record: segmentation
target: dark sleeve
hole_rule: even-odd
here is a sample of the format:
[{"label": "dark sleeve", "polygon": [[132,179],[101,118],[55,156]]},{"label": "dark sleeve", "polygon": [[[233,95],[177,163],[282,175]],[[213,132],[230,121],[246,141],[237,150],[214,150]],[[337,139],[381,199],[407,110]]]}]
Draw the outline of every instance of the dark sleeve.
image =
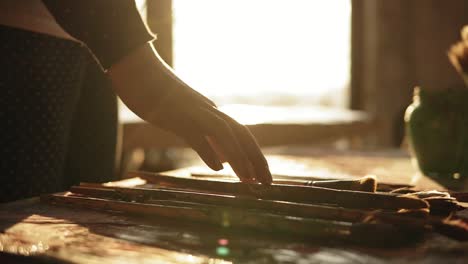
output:
[{"label": "dark sleeve", "polygon": [[88,46],[100,62],[104,69],[108,69],[112,64],[116,62],[135,48],[153,39],[153,36],[149,33],[142,20],[136,8],[135,0],[42,0],[60,25],[71,35],[83,42]]}]

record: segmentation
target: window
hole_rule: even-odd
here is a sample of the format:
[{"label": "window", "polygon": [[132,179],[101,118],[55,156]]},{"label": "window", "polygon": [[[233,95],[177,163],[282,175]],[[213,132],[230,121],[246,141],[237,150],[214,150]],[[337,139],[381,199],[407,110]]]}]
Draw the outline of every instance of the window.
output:
[{"label": "window", "polygon": [[219,104],[230,103],[243,103],[273,105],[320,105],[345,107],[347,103],[350,74],[350,50],[351,0],[203,0],[173,0],[173,51],[175,71],[194,88],[213,99]]}]

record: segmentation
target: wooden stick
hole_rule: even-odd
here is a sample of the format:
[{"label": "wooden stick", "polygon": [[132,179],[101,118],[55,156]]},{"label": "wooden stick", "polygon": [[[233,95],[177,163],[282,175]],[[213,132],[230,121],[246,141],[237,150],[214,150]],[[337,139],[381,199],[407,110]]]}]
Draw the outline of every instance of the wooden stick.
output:
[{"label": "wooden stick", "polygon": [[385,241],[384,246],[388,246],[388,241],[395,241],[395,244],[406,243],[411,236],[398,228],[386,225],[370,223],[360,223],[355,226],[350,223],[307,218],[298,218],[253,212],[231,208],[222,208],[218,207],[204,208],[200,208],[172,206],[108,200],[102,199],[54,194],[41,197],[43,201],[54,204],[59,204],[73,206],[82,206],[87,208],[96,210],[117,211],[148,217],[152,215],[192,222],[199,222],[226,228],[251,228],[265,232],[272,233],[278,232],[291,234],[309,239],[338,239],[374,245],[377,237],[377,242],[382,240]]},{"label": "wooden stick", "polygon": [[226,195],[199,193],[187,191],[160,189],[127,188],[117,187],[108,187],[100,188],[81,186],[73,186],[70,191],[77,194],[109,199],[119,199],[129,201],[133,201],[146,202],[150,200],[158,200],[163,199],[215,205],[228,206],[240,208],[252,208],[270,211],[292,216],[308,217],[356,222],[361,221],[370,215],[368,212],[354,209],[347,209],[328,206],[276,201],[254,199],[246,197],[242,198]]},{"label": "wooden stick", "polygon": [[134,201],[146,203],[150,203],[156,199],[159,204],[162,198],[172,202],[184,202],[233,207],[247,209],[259,209],[283,215],[300,217],[315,218],[340,221],[355,222],[361,222],[369,218],[388,223],[417,227],[425,226],[431,221],[442,221],[438,218],[423,218],[419,219],[403,215],[399,213],[383,212],[377,212],[320,205],[306,204],[245,198],[239,198],[232,196],[211,194],[174,190],[156,189],[109,187],[72,186],[71,190],[74,194],[92,196],[92,197],[108,199],[117,199],[125,201]]},{"label": "wooden stick", "polygon": [[311,186],[342,190],[360,191],[369,192],[377,192],[377,184],[374,177],[363,177],[363,178],[354,180],[327,180],[311,181],[303,182],[305,181],[282,180],[274,180],[272,184],[283,185]]},{"label": "wooden stick", "polygon": [[418,198],[384,193],[373,193],[332,189],[317,187],[313,187],[286,185],[277,185],[273,184],[268,186],[257,184],[211,181],[172,177],[160,174],[139,172],[131,172],[130,175],[134,177],[140,177],[151,183],[158,184],[162,187],[168,188],[187,189],[209,192],[248,196],[261,199],[286,201],[304,203],[317,203],[334,204],[349,208],[370,208],[394,210],[403,209],[419,209],[428,208],[428,204],[423,200]]},{"label": "wooden stick", "polygon": [[346,190],[351,190],[367,192],[376,192],[377,184],[375,177],[366,176],[360,179],[352,180],[340,180],[318,181],[314,181],[310,182],[309,186],[313,186],[320,187],[335,189]]},{"label": "wooden stick", "polygon": [[[277,184],[300,185],[310,186],[312,182],[317,182],[334,181],[339,182],[358,181],[361,179],[348,179],[340,180],[331,178],[327,178],[310,176],[296,176],[276,175],[276,173],[273,177],[273,183]],[[404,188],[414,188],[414,185],[404,184],[397,184],[391,183],[377,182],[377,186],[376,191],[390,191],[395,189]],[[196,173],[191,173],[192,176],[200,178],[216,179],[220,178],[224,180],[229,180],[236,179],[232,176],[228,175],[208,174]],[[370,177],[366,176],[362,178]]]},{"label": "wooden stick", "polygon": [[133,214],[142,215],[146,217],[153,215],[176,219],[181,219],[188,221],[202,222],[223,227],[249,227],[258,228],[267,231],[279,230],[322,237],[323,236],[338,235],[349,231],[350,224],[342,222],[333,222],[321,220],[301,219],[291,218],[269,214],[254,213],[246,211],[231,208],[228,210],[217,210],[209,209],[172,206],[167,206],[155,204],[148,204],[133,202],[116,201],[96,198],[72,196],[66,196],[54,194],[42,197],[45,202],[76,206],[83,206],[92,209],[111,211],[119,211]]}]

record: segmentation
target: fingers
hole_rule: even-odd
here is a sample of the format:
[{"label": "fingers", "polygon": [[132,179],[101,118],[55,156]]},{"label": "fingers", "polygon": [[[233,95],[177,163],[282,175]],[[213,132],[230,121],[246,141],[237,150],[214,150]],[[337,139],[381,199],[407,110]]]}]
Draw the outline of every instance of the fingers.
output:
[{"label": "fingers", "polygon": [[241,143],[244,149],[247,154],[250,161],[255,174],[256,179],[263,184],[271,184],[273,180],[267,161],[254,137],[248,129],[247,127],[238,124],[235,130],[237,130]]},{"label": "fingers", "polygon": [[224,154],[223,153],[221,148],[214,138],[207,136],[206,138],[208,142],[217,155],[221,162],[226,162],[227,160]]},{"label": "fingers", "polygon": [[[208,142],[217,155],[221,162],[226,162],[227,160],[224,154],[222,149],[217,142],[216,139],[210,137],[206,137]],[[255,175],[255,171],[253,170],[253,166],[250,162],[246,165],[249,170],[249,175],[251,175],[250,177],[243,180],[243,182],[251,183],[255,183],[257,181],[254,179]]]},{"label": "fingers", "polygon": [[187,142],[199,155],[206,164],[214,170],[218,170],[222,169],[222,161],[226,160],[231,166],[234,171],[241,181],[246,182],[251,182],[258,181],[264,184],[270,184],[272,179],[268,164],[255,139],[248,129],[227,115],[206,103],[198,104],[196,101],[193,105],[186,104],[166,105],[167,109],[170,109],[169,115],[160,115],[158,119],[160,126],[184,138]]},{"label": "fingers", "polygon": [[250,162],[243,150],[234,132],[226,121],[214,112],[203,107],[199,107],[196,111],[189,112],[195,120],[200,123],[205,130],[206,135],[214,139],[223,154],[240,180],[245,182],[247,181],[251,182],[255,176],[252,172]]},{"label": "fingers", "polygon": [[200,156],[209,167],[215,170],[223,169],[220,158],[207,140],[207,136],[212,138],[215,142],[214,146],[219,146],[219,153],[223,153],[226,159],[229,163],[238,177],[244,182],[249,181],[253,181],[253,174],[249,171],[248,166],[249,162],[233,132],[227,123],[222,118],[206,109],[211,107],[206,105],[203,107],[193,106],[189,108],[177,107],[172,107],[169,114],[158,117],[158,126],[171,132],[183,138]]},{"label": "fingers", "polygon": [[206,137],[198,135],[194,137],[185,139],[190,146],[194,149],[205,163],[212,169],[216,171],[223,169],[223,166],[221,161],[217,154],[213,149]]},{"label": "fingers", "polygon": [[222,162],[213,148],[208,141],[207,137],[204,136],[204,132],[199,122],[191,118],[189,118],[181,108],[175,107],[170,113],[158,118],[157,122],[159,127],[171,132],[180,137],[194,150],[195,150],[204,162],[212,169],[216,171],[223,169]]},{"label": "fingers", "polygon": [[272,177],[267,161],[262,153],[258,144],[255,138],[246,126],[240,124],[229,116],[217,110],[221,116],[222,116],[227,120],[237,137],[244,151],[247,155],[250,162],[255,175],[256,180],[264,184],[272,184]]}]

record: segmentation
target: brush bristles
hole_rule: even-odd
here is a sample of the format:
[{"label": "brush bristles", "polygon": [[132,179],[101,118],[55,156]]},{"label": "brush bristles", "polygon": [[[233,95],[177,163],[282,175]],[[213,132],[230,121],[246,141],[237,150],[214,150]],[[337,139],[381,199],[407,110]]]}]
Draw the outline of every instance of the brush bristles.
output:
[{"label": "brush bristles", "polygon": [[375,192],[377,188],[377,183],[375,177],[367,176],[360,179],[352,180],[330,180],[320,181],[316,181],[306,185],[312,186],[328,188],[346,190],[360,191],[367,192]]},{"label": "brush bristles", "polygon": [[363,191],[372,192],[376,192],[377,188],[377,182],[375,177],[371,176],[366,176],[362,178],[361,177],[360,182],[361,190]]}]

